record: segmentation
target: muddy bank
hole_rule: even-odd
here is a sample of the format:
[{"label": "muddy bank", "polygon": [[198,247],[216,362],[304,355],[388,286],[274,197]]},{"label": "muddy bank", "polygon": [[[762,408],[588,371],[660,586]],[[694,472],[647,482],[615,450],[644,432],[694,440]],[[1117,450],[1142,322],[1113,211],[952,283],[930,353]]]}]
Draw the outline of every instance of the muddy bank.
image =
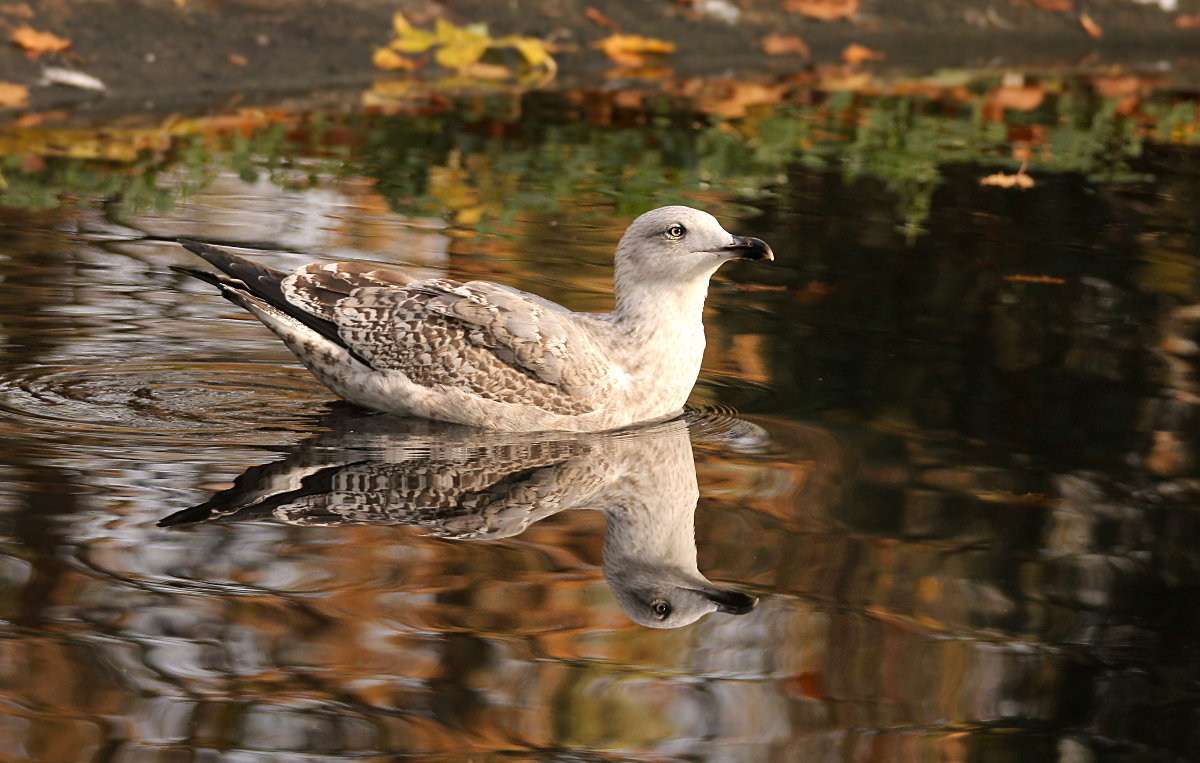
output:
[{"label": "muddy bank", "polygon": [[[415,22],[431,25],[440,17],[457,24],[487,22],[494,34],[523,34],[551,42],[557,67],[556,83],[568,86],[637,78],[639,72],[620,69],[593,45],[613,33],[646,35],[675,43],[676,51],[656,62],[654,75],[666,71],[676,76],[792,72],[840,62],[848,44],[863,45],[881,58],[863,65],[915,72],[945,68],[1085,66],[1151,70],[1195,82],[1200,75],[1200,9],[1200,0],[1155,3],[1132,0],[1093,0],[1084,10],[1068,0],[934,2],[865,0],[699,0],[691,2],[624,0],[516,0],[504,3],[475,0],[439,3],[422,0],[245,0],[241,2],[186,0],[142,0],[116,5],[98,0],[48,0],[0,5],[0,22],[6,37],[23,25],[71,41],[69,48],[33,58],[11,43],[0,50],[0,80],[30,87],[26,106],[5,112],[7,119],[23,111],[68,108],[75,114],[108,117],[116,114],[212,108],[323,92],[348,94],[388,75],[372,66],[372,53],[393,38],[391,15],[400,8]],[[41,83],[46,65],[84,72],[105,84],[104,92]],[[805,49],[769,56],[763,46],[768,34],[799,39]],[[407,77],[429,80],[447,72],[430,62]],[[813,13],[848,13],[831,21],[810,17]]]}]

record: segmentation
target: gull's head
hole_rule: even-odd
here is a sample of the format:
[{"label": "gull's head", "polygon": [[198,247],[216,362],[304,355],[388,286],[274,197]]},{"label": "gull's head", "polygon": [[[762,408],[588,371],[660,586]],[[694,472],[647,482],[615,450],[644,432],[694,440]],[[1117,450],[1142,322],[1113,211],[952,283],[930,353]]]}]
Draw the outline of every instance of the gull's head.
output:
[{"label": "gull's head", "polygon": [[616,260],[618,278],[631,277],[646,281],[690,282],[700,278],[707,279],[723,263],[733,259],[774,260],[771,248],[762,239],[732,235],[723,228],[716,218],[706,212],[686,206],[666,206],[644,213],[629,226],[617,247]]},{"label": "gull's head", "polygon": [[734,590],[717,586],[702,577],[684,574],[666,569],[654,569],[624,562],[613,564],[606,559],[604,573],[621,607],[632,620],[646,627],[668,629],[687,625],[712,612],[740,615],[750,613],[758,603],[757,598]]}]

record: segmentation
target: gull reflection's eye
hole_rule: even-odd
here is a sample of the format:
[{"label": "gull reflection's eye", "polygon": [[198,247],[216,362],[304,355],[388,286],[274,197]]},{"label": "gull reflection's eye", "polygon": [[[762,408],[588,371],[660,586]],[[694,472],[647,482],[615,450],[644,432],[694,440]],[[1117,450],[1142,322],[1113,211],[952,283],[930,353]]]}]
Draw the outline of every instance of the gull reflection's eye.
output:
[{"label": "gull reflection's eye", "polygon": [[675,224],[666,229],[665,234],[667,238],[675,240],[680,239],[685,235],[687,231],[682,225]]},{"label": "gull reflection's eye", "polygon": [[653,611],[659,619],[665,619],[670,615],[672,610],[670,605],[665,601],[660,601],[653,602],[652,607]]}]

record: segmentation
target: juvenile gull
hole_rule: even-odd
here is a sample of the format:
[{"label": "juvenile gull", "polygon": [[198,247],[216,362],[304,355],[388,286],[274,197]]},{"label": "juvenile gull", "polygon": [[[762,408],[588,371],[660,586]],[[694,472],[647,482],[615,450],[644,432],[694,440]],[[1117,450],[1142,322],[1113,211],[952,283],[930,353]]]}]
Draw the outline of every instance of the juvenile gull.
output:
[{"label": "juvenile gull", "polygon": [[309,264],[287,275],[202,243],[180,242],[222,272],[176,268],[219,287],[223,296],[252,313],[277,334],[318,379],[344,399],[368,408],[506,431],[600,431],[672,415],[682,408],[697,378],[705,344],[701,313],[711,275],[731,259],[773,260],[771,248],[760,239],[730,235],[711,214],[685,206],[667,206],[643,214],[631,224],[616,247],[614,275],[615,309],[610,313],[576,313],[533,294],[486,281],[415,280],[401,273],[358,263]]}]

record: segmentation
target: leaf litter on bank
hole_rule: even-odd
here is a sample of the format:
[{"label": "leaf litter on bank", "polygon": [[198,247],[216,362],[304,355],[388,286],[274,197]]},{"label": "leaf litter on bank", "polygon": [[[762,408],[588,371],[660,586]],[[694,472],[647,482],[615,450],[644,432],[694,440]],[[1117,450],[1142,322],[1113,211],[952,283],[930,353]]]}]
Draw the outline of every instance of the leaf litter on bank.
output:
[{"label": "leaf litter on bank", "polygon": [[508,62],[483,60],[492,52],[508,49],[516,52],[524,66],[553,76],[558,68],[545,42],[533,37],[511,35],[497,38],[490,36],[487,24],[456,25],[444,19],[437,19],[432,30],[415,26],[400,11],[393,15],[393,26],[396,36],[388,45],[375,51],[371,59],[377,68],[390,71],[412,71],[420,67],[424,60],[415,60],[409,56],[432,52],[433,60],[441,67],[452,70],[463,76],[484,79],[505,79],[517,75]]}]

